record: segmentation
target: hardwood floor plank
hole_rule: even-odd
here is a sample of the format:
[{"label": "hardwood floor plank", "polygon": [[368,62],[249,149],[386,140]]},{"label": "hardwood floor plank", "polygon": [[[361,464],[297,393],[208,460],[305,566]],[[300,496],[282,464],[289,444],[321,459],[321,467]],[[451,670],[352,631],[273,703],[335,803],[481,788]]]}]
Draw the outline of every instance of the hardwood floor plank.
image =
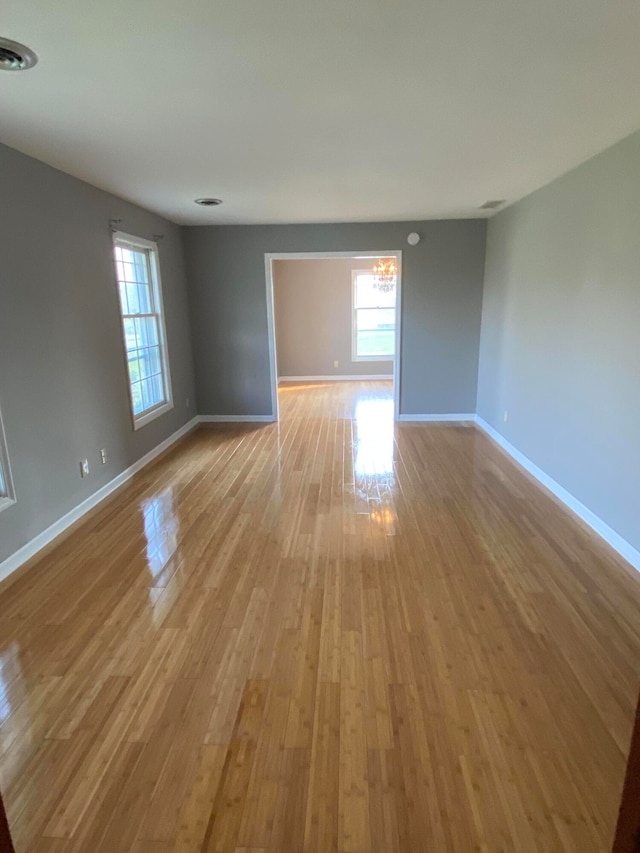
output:
[{"label": "hardwood floor plank", "polygon": [[224,766],[228,748],[216,745],[202,745],[190,787],[180,804],[180,812],[176,837],[174,847],[175,853],[190,853],[201,849],[210,819]]},{"label": "hardwood floor plank", "polygon": [[274,815],[274,823],[270,849],[274,851],[285,850],[303,850],[311,749],[296,747],[294,748],[285,748],[281,768],[281,775]]},{"label": "hardwood floor plank", "polygon": [[238,841],[247,846],[269,846],[272,838],[280,783],[284,772],[285,741],[291,696],[291,688],[283,683],[273,682],[267,696],[263,720],[245,801]]},{"label": "hardwood floor plank", "polygon": [[392,750],[368,749],[369,819],[371,831],[372,853],[398,853],[409,848],[400,846],[400,840],[398,830],[398,813],[396,803],[396,799],[400,791],[400,787],[395,787],[391,769],[390,769]]},{"label": "hardwood floor plank", "polygon": [[361,635],[355,631],[344,631],[342,637],[340,716],[340,741],[339,806],[339,849],[348,853],[361,853],[370,849],[369,804],[366,729],[364,664]]},{"label": "hardwood floor plank", "polygon": [[254,681],[248,683],[244,692],[237,719],[210,819],[201,848],[202,853],[225,853],[236,849],[243,812],[264,711],[266,692],[266,683]]},{"label": "hardwood floor plank", "polygon": [[310,589],[303,606],[302,623],[296,653],[295,677],[291,697],[285,742],[285,748],[310,748],[311,743],[318,672],[318,661],[322,620],[323,590]]},{"label": "hardwood floor plank", "polygon": [[306,809],[304,843],[304,850],[310,853],[338,853],[339,769],[340,763],[340,688],[338,683],[319,681],[317,685],[312,746],[310,760],[310,776]]}]

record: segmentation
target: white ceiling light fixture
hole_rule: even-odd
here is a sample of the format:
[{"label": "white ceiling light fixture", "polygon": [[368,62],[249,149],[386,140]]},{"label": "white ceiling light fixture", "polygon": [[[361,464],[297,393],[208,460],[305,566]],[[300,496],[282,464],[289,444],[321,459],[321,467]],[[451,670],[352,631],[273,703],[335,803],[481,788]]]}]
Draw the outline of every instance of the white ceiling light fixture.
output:
[{"label": "white ceiling light fixture", "polygon": [[221,205],[223,203],[221,199],[215,198],[204,197],[202,198],[195,199],[195,203],[201,206],[208,207]]},{"label": "white ceiling light fixture", "polygon": [[491,200],[487,201],[480,206],[479,210],[495,210],[507,203],[505,199],[500,199],[498,200]]},{"label": "white ceiling light fixture", "polygon": [[420,242],[421,236],[416,232],[411,232],[407,237],[407,243],[411,246],[416,246]]},{"label": "white ceiling light fixture", "polygon": [[36,65],[38,61],[37,55],[29,48],[22,44],[6,38],[0,37],[0,70],[15,71],[27,70]]}]

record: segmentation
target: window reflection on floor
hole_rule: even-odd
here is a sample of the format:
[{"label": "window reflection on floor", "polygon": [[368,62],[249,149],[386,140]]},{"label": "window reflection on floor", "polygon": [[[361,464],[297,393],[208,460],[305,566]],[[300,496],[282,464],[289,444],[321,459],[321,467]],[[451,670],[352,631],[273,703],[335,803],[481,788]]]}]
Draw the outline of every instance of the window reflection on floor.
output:
[{"label": "window reflection on floor", "polygon": [[372,522],[389,534],[394,534],[395,528],[394,489],[395,485],[394,464],[394,421],[393,400],[389,398],[367,398],[356,401],[354,420],[354,469],[357,512],[368,514]]},{"label": "window reflection on floor", "polygon": [[164,568],[177,549],[178,543],[179,521],[174,511],[173,490],[168,488],[166,491],[143,502],[142,507],[145,533],[147,541],[147,560],[149,569],[153,577],[157,577]]},{"label": "window reflection on floor", "polygon": [[[12,713],[13,709],[10,697],[11,695],[11,687],[20,681],[22,677],[19,655],[19,646],[15,641],[6,646],[0,654],[0,726]],[[3,742],[3,729],[0,727],[0,746]]]},{"label": "window reflection on floor", "polygon": [[394,422],[393,417],[393,399],[363,399],[356,402],[354,417],[356,450],[355,459],[355,474],[367,477],[377,477],[393,473]]}]

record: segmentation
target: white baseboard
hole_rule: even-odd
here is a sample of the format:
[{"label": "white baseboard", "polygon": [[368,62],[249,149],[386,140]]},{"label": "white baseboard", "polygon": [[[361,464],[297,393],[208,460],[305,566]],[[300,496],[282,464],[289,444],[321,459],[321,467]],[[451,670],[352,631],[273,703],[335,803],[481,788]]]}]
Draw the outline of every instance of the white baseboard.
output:
[{"label": "white baseboard", "polygon": [[355,381],[378,380],[393,380],[393,374],[372,374],[370,375],[325,375],[303,376],[282,376],[278,377],[278,382],[324,381]]},{"label": "white baseboard", "polygon": [[480,416],[476,415],[474,420],[478,426],[516,461],[590,527],[636,569],[640,571],[640,552],[582,503],[534,463],[530,460]]},{"label": "white baseboard", "polygon": [[199,421],[198,416],[194,418],[114,478],[27,543],[12,555],[0,563],[0,582],[6,578],[86,514],[172,445],[197,426]]},{"label": "white baseboard", "polygon": [[227,423],[231,424],[236,423],[273,423],[277,419],[272,415],[201,415],[197,418],[199,423]]},{"label": "white baseboard", "polygon": [[396,421],[403,422],[431,422],[435,423],[442,422],[475,422],[476,415],[472,413],[445,413],[441,414],[399,414]]}]

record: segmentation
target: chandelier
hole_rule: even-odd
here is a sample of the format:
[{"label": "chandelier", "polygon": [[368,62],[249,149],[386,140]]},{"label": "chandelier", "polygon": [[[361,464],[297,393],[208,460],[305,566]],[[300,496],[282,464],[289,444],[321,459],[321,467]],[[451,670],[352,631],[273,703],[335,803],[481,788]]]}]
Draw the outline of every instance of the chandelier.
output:
[{"label": "chandelier", "polygon": [[373,268],[374,286],[382,292],[386,293],[390,292],[396,287],[397,263],[395,258],[381,258],[374,264]]}]

